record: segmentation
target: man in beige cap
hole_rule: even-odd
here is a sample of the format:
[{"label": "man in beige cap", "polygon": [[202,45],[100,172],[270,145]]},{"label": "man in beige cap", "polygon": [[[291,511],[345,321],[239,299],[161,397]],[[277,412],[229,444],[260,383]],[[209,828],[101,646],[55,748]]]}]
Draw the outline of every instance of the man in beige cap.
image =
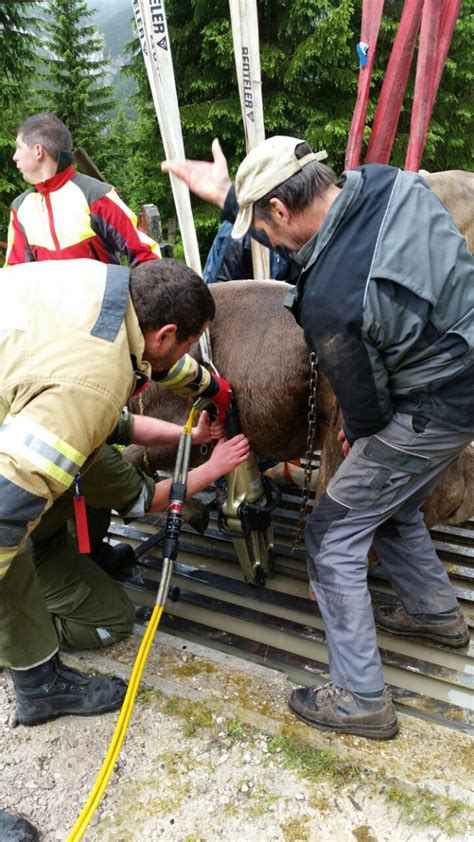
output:
[{"label": "man in beige cap", "polygon": [[286,251],[300,268],[300,279],[286,302],[304,331],[309,348],[317,353],[320,367],[331,384],[342,409],[344,427],[339,436],[346,457],[308,520],[305,535],[309,575],[326,628],[331,680],[326,686],[298,688],[291,694],[290,707],[294,714],[315,727],[384,740],[397,734],[397,716],[384,682],[367,579],[367,553],[373,542],[385,574],[400,599],[375,608],[375,621],[386,631],[458,648],[469,643],[469,631],[443,565],[437,556],[419,509],[443,474],[471,440],[474,432],[474,262],[447,211],[419,175],[383,165],[365,165],[344,173],[340,181],[298,137],[271,137],[254,148],[240,165],[232,188],[224,156],[217,141],[213,145],[213,162],[166,162],[162,168],[182,178],[195,193],[223,208],[223,217],[235,222],[233,236],[242,237],[247,231],[266,244]]}]

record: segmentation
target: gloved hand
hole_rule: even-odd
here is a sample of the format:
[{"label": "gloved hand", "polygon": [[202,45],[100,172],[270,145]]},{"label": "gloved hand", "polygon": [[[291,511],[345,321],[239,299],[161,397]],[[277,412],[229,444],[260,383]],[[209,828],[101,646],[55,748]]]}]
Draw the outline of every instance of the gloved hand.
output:
[{"label": "gloved hand", "polygon": [[225,419],[228,408],[232,398],[232,392],[230,384],[222,378],[216,375],[211,373],[211,381],[208,387],[201,394],[209,399],[216,406],[218,413],[218,418],[221,422]]}]

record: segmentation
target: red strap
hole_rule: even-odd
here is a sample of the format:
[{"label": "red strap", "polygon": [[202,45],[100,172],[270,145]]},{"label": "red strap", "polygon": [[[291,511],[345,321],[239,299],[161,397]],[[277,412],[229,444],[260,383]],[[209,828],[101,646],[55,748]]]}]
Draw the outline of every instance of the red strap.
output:
[{"label": "red strap", "polygon": [[399,27],[394,42],[387,66],[378,102],[365,161],[369,163],[380,163],[385,164],[389,162],[395,138],[402,104],[411,67],[415,45],[421,21],[423,0],[405,0]]},{"label": "red strap", "polygon": [[418,171],[420,167],[434,100],[434,91],[433,87],[437,63],[436,53],[438,48],[440,29],[440,20],[441,8],[443,0],[425,0],[422,15],[418,53],[409,143],[405,163],[405,170]]},{"label": "red strap", "polygon": [[293,484],[294,481],[292,475],[290,465],[291,463],[284,461],[283,464],[283,477],[285,481],[289,484]]},{"label": "red strap", "polygon": [[360,164],[362,142],[367,110],[371,79],[380,24],[384,4],[384,0],[363,0],[361,35],[361,41],[367,43],[369,47],[366,66],[360,68],[359,73],[358,92],[346,151],[345,164],[345,169],[352,169]]},{"label": "red strap", "polygon": [[440,34],[436,59],[436,64],[435,73],[433,81],[433,105],[439,85],[456,24],[461,6],[463,0],[444,0],[441,11],[440,20]]},{"label": "red strap", "polygon": [[76,493],[74,497],[74,509],[76,528],[78,541],[79,553],[90,554],[90,541],[87,518],[85,498],[79,491],[79,479],[77,476],[76,481]]}]

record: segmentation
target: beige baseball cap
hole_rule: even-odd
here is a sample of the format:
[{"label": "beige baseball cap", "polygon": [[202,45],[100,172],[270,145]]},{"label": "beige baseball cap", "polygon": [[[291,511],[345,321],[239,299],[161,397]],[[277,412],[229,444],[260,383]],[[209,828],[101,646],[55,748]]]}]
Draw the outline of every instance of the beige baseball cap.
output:
[{"label": "beige baseball cap", "polygon": [[251,226],[253,214],[253,204],[279,185],[301,170],[312,161],[321,161],[328,157],[325,150],[310,153],[298,159],[295,154],[296,148],[305,141],[298,138],[286,136],[274,136],[265,140],[253,148],[245,158],[238,168],[235,181],[236,197],[239,205],[239,209],[232,232],[232,238],[238,239],[244,236]]}]

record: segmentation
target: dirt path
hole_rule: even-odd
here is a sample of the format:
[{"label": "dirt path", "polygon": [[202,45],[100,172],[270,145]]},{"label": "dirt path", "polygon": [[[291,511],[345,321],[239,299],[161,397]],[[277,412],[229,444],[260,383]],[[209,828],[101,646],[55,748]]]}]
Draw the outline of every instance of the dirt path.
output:
[{"label": "dirt path", "polygon": [[[377,743],[357,738],[324,734],[297,722],[285,706],[291,687],[284,675],[158,632],[151,652],[121,755],[104,797],[84,839],[111,842],[152,842],[163,839],[172,842],[242,842],[399,842],[452,839],[474,842],[474,743],[469,736],[410,717],[401,717],[401,733],[393,742]],[[41,842],[64,840],[86,801],[108,747],[118,715],[87,718],[64,718],[32,729],[12,726],[13,694],[7,673],[0,673],[0,767],[3,807],[27,815],[41,831]],[[131,639],[105,652],[66,658],[73,665],[129,677],[143,628]]]}]

